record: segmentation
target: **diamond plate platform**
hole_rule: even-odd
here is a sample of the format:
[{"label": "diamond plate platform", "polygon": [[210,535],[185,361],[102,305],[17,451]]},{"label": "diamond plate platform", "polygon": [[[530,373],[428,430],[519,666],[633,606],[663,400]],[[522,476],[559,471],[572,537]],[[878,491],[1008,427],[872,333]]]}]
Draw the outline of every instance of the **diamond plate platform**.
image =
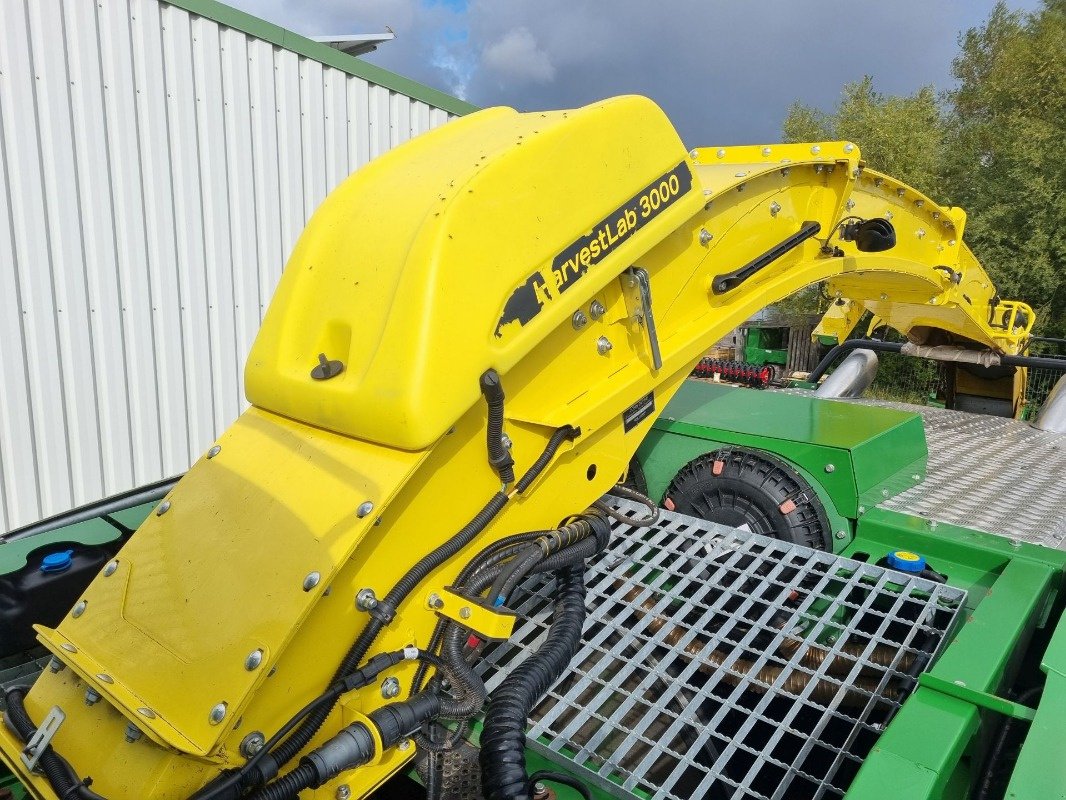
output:
[{"label": "diamond plate platform", "polygon": [[[529,746],[617,798],[801,800],[805,798],[842,797],[869,750],[953,630],[966,593],[956,589],[853,560],[664,511],[655,527],[639,528],[618,522],[609,551],[588,566],[588,614],[582,645],[567,674],[535,709],[528,733]],[[487,651],[483,667],[490,690],[546,636],[554,581],[539,575],[521,585],[508,605],[521,616],[512,639]],[[647,509],[624,500],[611,500],[629,518],[643,516]]]},{"label": "diamond plate platform", "polygon": [[1066,435],[1037,430],[1024,421],[893,402],[861,399],[834,401],[860,403],[919,413],[923,417],[929,450],[928,479],[881,503],[880,507],[1058,549],[1066,549]]}]

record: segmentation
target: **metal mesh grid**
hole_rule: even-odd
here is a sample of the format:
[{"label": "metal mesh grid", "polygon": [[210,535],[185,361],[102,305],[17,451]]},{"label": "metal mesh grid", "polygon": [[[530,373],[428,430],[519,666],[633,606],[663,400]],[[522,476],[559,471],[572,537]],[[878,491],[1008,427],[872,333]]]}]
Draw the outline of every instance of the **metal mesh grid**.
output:
[{"label": "metal mesh grid", "polygon": [[[664,511],[656,526],[644,529],[616,523],[610,550],[587,570],[588,616],[582,646],[565,676],[535,709],[528,733],[529,746],[550,758],[578,768],[584,778],[617,797],[692,798],[817,798],[842,796],[869,749],[953,628],[965,592],[867,564]],[[521,617],[511,640],[486,653],[486,677],[490,690],[544,638],[549,621],[554,581],[540,575],[519,587],[509,604]],[[612,498],[613,506],[632,518],[646,514],[644,507]]]}]

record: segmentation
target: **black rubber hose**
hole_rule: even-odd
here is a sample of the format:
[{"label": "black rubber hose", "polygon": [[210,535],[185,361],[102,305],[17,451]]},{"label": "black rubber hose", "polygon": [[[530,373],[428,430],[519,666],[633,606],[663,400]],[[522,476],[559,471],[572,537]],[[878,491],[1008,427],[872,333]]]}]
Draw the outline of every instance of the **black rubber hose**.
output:
[{"label": "black rubber hose", "polygon": [[[996,782],[997,768],[1002,764],[1006,744],[1017,720],[1012,717],[1007,717],[1002,724],[986,758],[984,767],[981,774],[980,784],[973,796],[973,800],[991,800],[993,787]],[[1034,687],[1024,692],[1016,698],[1015,702],[1023,704],[1027,703],[1042,692],[1042,687]]]},{"label": "black rubber hose", "polygon": [[488,413],[487,438],[488,461],[505,485],[509,485],[515,482],[514,462],[509,450],[503,445],[504,398],[504,394],[499,374],[493,369],[489,369],[480,377],[480,387],[486,401]]},{"label": "black rubber hose", "polygon": [[585,618],[584,565],[575,564],[556,573],[558,583],[551,626],[543,646],[511,673],[490,696],[481,737],[480,761],[483,793],[486,800],[532,800],[532,788],[525,766],[525,732],[528,716],[544,694],[566,669],[579,647]]}]

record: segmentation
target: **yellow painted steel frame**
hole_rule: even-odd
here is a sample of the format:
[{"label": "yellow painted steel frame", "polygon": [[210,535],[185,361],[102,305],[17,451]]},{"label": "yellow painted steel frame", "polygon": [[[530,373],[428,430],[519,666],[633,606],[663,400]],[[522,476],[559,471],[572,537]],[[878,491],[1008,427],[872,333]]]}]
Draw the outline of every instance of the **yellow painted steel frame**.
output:
[{"label": "yellow painted steel frame", "polygon": [[[431,587],[448,587],[474,552],[507,534],[554,526],[610,490],[660,410],[710,344],[760,308],[816,281],[836,276],[856,298],[864,285],[942,286],[934,267],[946,258],[933,241],[961,250],[961,215],[929,230],[929,247],[902,246],[893,254],[826,256],[819,241],[807,240],[724,294],[711,292],[712,277],[737,269],[815,220],[825,238],[847,214],[861,175],[859,150],[847,142],[687,151],[661,111],[647,99],[623,96],[574,111],[524,114],[494,108],[448,124],[383,156],[341,184],[315,214],[292,255],[246,367],[250,408],[193,467],[120,553],[116,571],[99,575],[84,594],[84,612],[40,633],[41,642],[68,668],[42,674],[27,696],[27,710],[38,722],[57,704],[68,714],[53,743],[110,800],[186,797],[220,771],[243,763],[238,745],[251,731],[273,734],[294,711],[319,694],[368,617],[353,602],[363,587],[383,596],[410,566],[459,530],[500,486],[485,454],[486,414],[477,379],[490,366],[500,372],[506,393],[506,427],[520,475],[541,452],[553,429],[566,423],[581,428],[528,491],[516,495],[476,541],[433,574],[401,607],[370,653],[427,643],[437,615],[426,605]],[[397,750],[302,797],[332,798],[341,782],[363,797],[412,755]],[[311,744],[387,701],[373,685],[346,697]],[[626,269],[647,270],[662,366],[655,368],[647,326]],[[18,760],[19,745],[4,727],[0,752],[37,798],[55,798],[40,775],[27,775]],[[343,362],[343,373],[325,381],[310,377],[320,355]],[[414,671],[409,661],[389,672],[407,691]],[[123,737],[131,721],[146,735],[131,745]],[[104,699],[90,707],[82,700],[89,687]]]},{"label": "yellow painted steel frame", "polygon": [[[812,335],[828,335],[844,342],[866,310],[871,312],[878,324],[891,326],[918,344],[932,343],[929,337],[945,331],[954,341],[965,340],[1001,353],[1020,354],[1036,319],[1031,307],[1019,301],[1001,300],[989,276],[962,240],[967,215],[962,209],[940,206],[922,194],[889,176],[864,168],[847,203],[850,213],[863,219],[878,217],[889,219],[896,230],[897,246],[882,254],[862,257],[862,264],[849,267],[828,281],[828,292],[834,301]],[[883,259],[911,262],[913,266],[871,275],[871,261]],[[832,242],[843,249],[847,259],[857,254],[854,243]]]}]

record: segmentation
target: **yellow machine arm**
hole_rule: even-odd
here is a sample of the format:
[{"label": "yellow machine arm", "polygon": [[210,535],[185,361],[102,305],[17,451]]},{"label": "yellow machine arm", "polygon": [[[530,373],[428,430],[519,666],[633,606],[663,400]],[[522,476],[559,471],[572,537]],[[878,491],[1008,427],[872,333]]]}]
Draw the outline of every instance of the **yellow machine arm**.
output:
[{"label": "yellow machine arm", "polygon": [[897,236],[896,246],[875,258],[898,260],[900,269],[871,275],[867,267],[847,269],[827,281],[832,304],[815,330],[814,336],[828,335],[843,343],[866,311],[871,312],[878,325],[889,325],[917,344],[970,343],[996,352],[1014,355],[1022,352],[1035,319],[1033,311],[1025,303],[1001,299],[988,275],[961,238],[967,217],[962,209],[941,207],[917,191],[888,176],[865,168],[848,201],[849,213],[863,219],[882,217],[891,221]]},{"label": "yellow machine arm", "polygon": [[[56,629],[38,630],[54,661],[24,698],[26,715],[38,725],[57,706],[66,716],[50,743],[105,798],[182,799],[249,759],[295,712],[320,695],[351,661],[428,645],[441,615],[488,635],[507,636],[507,618],[448,590],[475,552],[518,531],[552,530],[613,487],[656,415],[710,344],[759,309],[816,281],[830,279],[843,298],[868,298],[869,308],[907,328],[935,324],[1008,350],[1017,332],[989,327],[986,317],[993,290],[962,243],[963,213],[944,210],[890,179],[863,171],[857,148],[845,142],[686,150],[665,115],[646,98],[622,97],[572,111],[520,114],[508,109],[484,110],[405,143],[350,177],[318,209],[293,253],[246,366],[246,388],[252,405],[189,471]],[[362,798],[414,754],[383,734],[381,708],[406,708],[416,662],[400,659],[369,685],[342,694],[301,752],[304,756],[352,725],[373,732],[372,757],[354,769],[316,779],[299,797],[333,798],[342,784]],[[864,252],[838,238],[839,224],[860,212],[871,217],[892,214],[898,242],[892,251]],[[58,798],[49,777],[24,767],[20,738],[6,726],[0,734],[0,753],[38,798]],[[301,761],[277,764],[282,775]]]}]

